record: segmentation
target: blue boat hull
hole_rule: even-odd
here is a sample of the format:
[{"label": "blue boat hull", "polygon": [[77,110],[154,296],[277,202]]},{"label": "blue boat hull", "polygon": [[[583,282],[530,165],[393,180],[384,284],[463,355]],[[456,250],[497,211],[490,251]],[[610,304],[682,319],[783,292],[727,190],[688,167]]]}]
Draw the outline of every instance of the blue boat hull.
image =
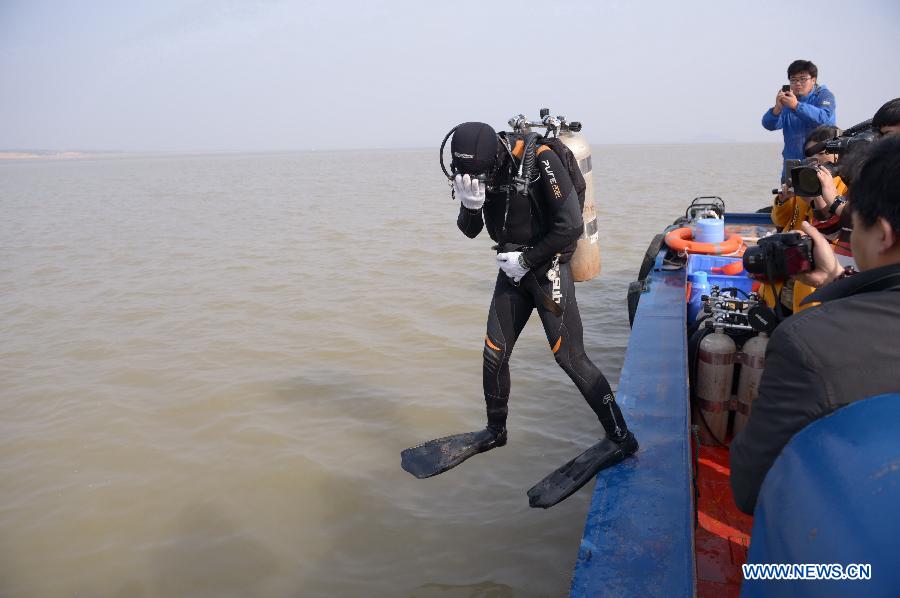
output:
[{"label": "blue boat hull", "polygon": [[[695,595],[697,584],[694,533],[694,494],[693,490],[685,304],[685,270],[667,271],[662,268],[664,246],[643,285],[619,383],[617,399],[642,448],[637,456],[614,468],[602,471],[598,476],[580,547],[570,591],[572,597],[599,596],[657,596],[669,598]],[[731,214],[726,216],[726,224],[771,225],[769,214]]]}]

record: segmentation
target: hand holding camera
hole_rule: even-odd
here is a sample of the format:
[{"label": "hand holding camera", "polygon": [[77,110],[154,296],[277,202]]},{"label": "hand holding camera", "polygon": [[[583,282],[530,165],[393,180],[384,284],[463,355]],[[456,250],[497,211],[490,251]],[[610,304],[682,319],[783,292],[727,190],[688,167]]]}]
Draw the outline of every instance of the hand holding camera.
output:
[{"label": "hand holding camera", "polygon": [[783,85],[781,89],[776,96],[776,106],[787,105],[787,99],[792,93],[789,85]]},{"label": "hand holding camera", "polygon": [[781,111],[786,97],[786,93],[789,93],[790,86],[783,86],[776,95],[774,106],[772,110],[774,115],[779,115]]},{"label": "hand holding camera", "polygon": [[780,92],[782,105],[792,109],[796,109],[799,103],[799,100],[794,94],[791,90],[789,85],[782,87],[782,91]]},{"label": "hand holding camera", "polygon": [[827,207],[833,203],[838,194],[834,181],[833,173],[823,166],[818,166],[816,172],[816,174],[820,184],[821,195],[825,202]]},{"label": "hand holding camera", "polygon": [[749,247],[743,255],[743,265],[748,275],[752,278],[766,282],[782,281],[790,277],[795,277],[800,274],[814,271],[816,267],[814,258],[813,245],[810,238],[798,232],[790,232],[767,236],[759,239],[756,247]]},{"label": "hand holding camera", "polygon": [[812,270],[793,276],[797,280],[815,288],[820,287],[836,279],[843,273],[843,269],[840,265],[828,240],[813,226],[807,222],[803,222],[801,225],[812,244],[814,266]]},{"label": "hand holding camera", "polygon": [[795,195],[803,197],[805,201],[809,202],[810,198],[814,198],[823,194],[824,185],[830,185],[830,188],[834,189],[834,165],[827,162],[821,163],[815,158],[807,158],[803,160],[785,160],[785,170],[790,179],[791,185]]}]

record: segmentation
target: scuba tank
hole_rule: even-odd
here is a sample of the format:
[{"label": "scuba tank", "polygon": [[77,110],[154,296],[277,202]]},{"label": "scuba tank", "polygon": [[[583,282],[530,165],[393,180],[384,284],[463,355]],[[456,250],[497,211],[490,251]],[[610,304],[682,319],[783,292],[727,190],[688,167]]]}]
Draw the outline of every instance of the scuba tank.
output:
[{"label": "scuba tank", "polygon": [[573,278],[576,282],[591,280],[601,272],[601,265],[598,226],[594,198],[594,189],[592,171],[591,148],[585,137],[580,134],[580,124],[576,127],[576,123],[572,123],[567,127],[561,129],[558,135],[559,139],[571,150],[578,163],[579,168],[585,180],[584,204],[582,210],[584,230],[581,236],[578,240],[576,249],[570,261],[570,265]]},{"label": "scuba tank", "polygon": [[736,347],[734,340],[724,332],[724,325],[716,322],[713,334],[708,334],[700,343],[698,357],[696,383],[696,393],[701,423],[699,427],[701,444],[706,445],[724,444],[727,432]]},{"label": "scuba tank", "polygon": [[737,408],[734,423],[734,434],[739,433],[745,426],[750,413],[752,403],[757,398],[760,380],[763,372],[765,353],[768,341],[768,333],[761,332],[756,336],[752,337],[745,342],[742,349],[741,364],[741,371],[738,384],[737,397]]},{"label": "scuba tank", "polygon": [[[541,108],[539,121],[531,121],[521,114],[509,119],[508,123],[517,134],[529,133],[534,128],[541,127],[546,129],[546,133],[540,141],[553,147],[554,137],[573,154],[574,164],[561,155],[559,157],[567,167],[574,183],[579,176],[583,177],[585,186],[582,209],[584,228],[569,263],[574,281],[579,282],[590,280],[599,274],[601,268],[600,261],[599,237],[593,191],[591,148],[584,136],[580,134],[583,125],[577,121],[568,122],[564,116],[551,116],[548,108]],[[577,172],[572,171],[577,168]]]}]

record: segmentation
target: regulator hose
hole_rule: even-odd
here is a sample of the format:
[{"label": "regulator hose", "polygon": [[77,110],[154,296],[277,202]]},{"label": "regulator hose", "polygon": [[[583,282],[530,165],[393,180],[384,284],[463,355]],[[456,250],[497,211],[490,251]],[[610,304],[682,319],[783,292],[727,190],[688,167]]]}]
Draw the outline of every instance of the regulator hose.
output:
[{"label": "regulator hose", "polygon": [[453,175],[449,173],[445,166],[443,158],[444,153],[444,149],[447,141],[450,137],[461,125],[457,125],[450,130],[445,136],[440,146],[439,153],[439,160],[441,168],[448,180],[453,179]]},{"label": "regulator hose", "polygon": [[523,158],[520,168],[519,175],[526,186],[530,183],[532,170],[536,161],[536,154],[535,149],[537,142],[541,137],[540,133],[532,132],[525,135],[525,142]]}]

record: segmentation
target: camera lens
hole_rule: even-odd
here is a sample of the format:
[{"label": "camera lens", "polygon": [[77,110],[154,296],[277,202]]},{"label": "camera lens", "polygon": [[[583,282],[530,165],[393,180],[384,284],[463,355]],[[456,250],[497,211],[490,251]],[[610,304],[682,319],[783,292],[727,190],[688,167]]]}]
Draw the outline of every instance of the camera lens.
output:
[{"label": "camera lens", "polygon": [[749,247],[745,252],[743,256],[743,264],[746,271],[751,274],[765,274],[765,257],[762,248],[758,247]]},{"label": "camera lens", "polygon": [[796,190],[805,194],[813,195],[817,195],[821,193],[821,186],[815,169],[811,167],[805,167],[798,169],[797,179],[794,186]]}]

